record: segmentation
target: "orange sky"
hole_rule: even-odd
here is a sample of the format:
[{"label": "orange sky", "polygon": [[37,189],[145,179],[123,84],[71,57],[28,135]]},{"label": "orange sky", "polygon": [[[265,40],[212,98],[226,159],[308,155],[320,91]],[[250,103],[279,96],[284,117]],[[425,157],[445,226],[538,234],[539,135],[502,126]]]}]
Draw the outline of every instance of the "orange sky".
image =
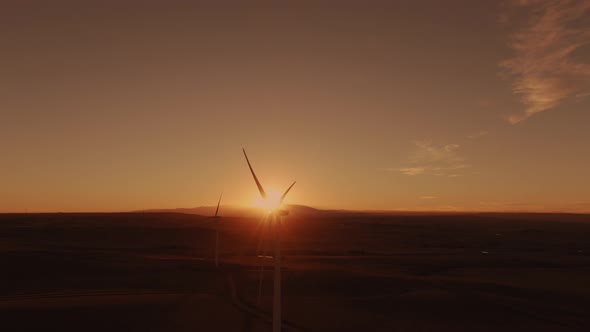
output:
[{"label": "orange sky", "polygon": [[207,1],[36,1],[5,1],[0,14],[0,146],[1,159],[0,212],[45,211],[116,211],[213,205],[222,190],[225,204],[250,204],[258,193],[240,151],[244,145],[265,188],[281,190],[297,179],[288,201],[323,208],[429,210],[555,211],[590,212],[590,112],[590,1],[285,1]]}]

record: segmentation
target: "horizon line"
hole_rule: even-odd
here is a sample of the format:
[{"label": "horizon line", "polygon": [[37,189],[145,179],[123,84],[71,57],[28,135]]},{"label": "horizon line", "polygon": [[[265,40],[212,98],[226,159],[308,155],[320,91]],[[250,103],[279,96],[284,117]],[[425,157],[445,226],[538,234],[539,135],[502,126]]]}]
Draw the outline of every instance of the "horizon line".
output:
[{"label": "horizon line", "polygon": [[[393,214],[400,213],[446,214],[480,214],[484,213],[515,214],[568,214],[589,215],[590,211],[546,210],[451,210],[439,210],[433,209],[429,210],[423,209],[356,209],[334,208],[322,208],[308,205],[296,204],[286,204],[289,206],[295,206],[304,207],[326,212],[359,213],[389,213]],[[202,205],[194,207],[162,208],[148,208],[132,210],[109,210],[103,211],[81,210],[51,210],[0,211],[0,214],[91,214],[142,213],[170,213],[189,214],[200,215],[195,213],[188,213],[178,212],[178,210],[215,209],[216,206]],[[255,210],[260,208],[242,204],[222,204],[222,206]]]}]

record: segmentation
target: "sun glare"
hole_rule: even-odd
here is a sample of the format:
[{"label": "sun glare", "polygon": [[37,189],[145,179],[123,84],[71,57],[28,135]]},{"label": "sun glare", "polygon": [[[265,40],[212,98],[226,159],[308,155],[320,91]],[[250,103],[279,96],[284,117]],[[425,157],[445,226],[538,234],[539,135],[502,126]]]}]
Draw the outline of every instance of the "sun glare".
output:
[{"label": "sun glare", "polygon": [[273,191],[268,191],[267,193],[267,197],[263,198],[259,196],[257,198],[253,203],[253,205],[257,207],[268,211],[272,211],[277,209],[280,208],[281,204],[280,200],[281,196],[279,192]]}]

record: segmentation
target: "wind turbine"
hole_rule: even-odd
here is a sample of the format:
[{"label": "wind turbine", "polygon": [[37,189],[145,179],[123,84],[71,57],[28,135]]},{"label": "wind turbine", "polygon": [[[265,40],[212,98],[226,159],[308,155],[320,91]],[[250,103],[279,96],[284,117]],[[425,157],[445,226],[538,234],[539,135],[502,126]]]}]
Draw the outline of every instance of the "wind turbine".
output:
[{"label": "wind turbine", "polygon": [[[286,196],[296,182],[293,182],[287,189],[280,198],[278,202],[269,202],[273,204],[267,206],[271,211],[269,211],[268,220],[273,223],[274,227],[274,263],[273,298],[273,327],[272,332],[280,332],[282,324],[282,307],[281,303],[282,299],[281,294],[281,263],[280,240],[280,232],[281,216],[288,215],[288,211],[280,209],[281,206]],[[262,199],[268,199],[266,194],[252,167],[244,148],[242,149],[252,175],[255,181]]]},{"label": "wind turbine", "polygon": [[222,193],[219,198],[217,206],[214,217],[212,218],[216,219],[216,231],[215,252],[215,265],[217,269],[219,266],[219,218],[218,214],[220,205],[220,203],[223,193]]}]

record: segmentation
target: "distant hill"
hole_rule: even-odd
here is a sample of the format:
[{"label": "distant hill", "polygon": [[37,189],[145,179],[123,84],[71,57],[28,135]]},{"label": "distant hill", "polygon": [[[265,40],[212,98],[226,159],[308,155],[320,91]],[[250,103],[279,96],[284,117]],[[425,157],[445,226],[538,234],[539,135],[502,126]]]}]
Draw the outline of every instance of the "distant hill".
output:
[{"label": "distant hill", "polygon": [[[233,217],[255,217],[260,215],[261,211],[259,208],[235,205],[221,205],[220,208],[219,215]],[[158,213],[167,212],[202,215],[203,216],[212,216],[215,212],[216,206],[200,206],[202,207],[186,208],[164,209],[152,209],[137,211],[136,212]],[[329,211],[321,210],[306,206],[300,205],[287,205],[286,208],[292,214],[302,216],[320,215]]]},{"label": "distant hill", "polygon": [[[412,216],[429,215],[446,215],[469,214],[474,214],[475,212],[436,211],[407,211],[385,210],[347,210],[343,209],[333,210],[331,209],[327,210],[319,209],[303,205],[290,204],[285,207],[292,216],[312,217],[339,216],[350,216],[382,215]],[[219,212],[220,216],[233,217],[258,217],[261,213],[261,209],[255,207],[236,205],[221,205]],[[193,214],[205,216],[213,216],[215,212],[216,206],[199,206],[201,207],[187,208],[163,209],[152,209],[137,211],[134,212],[175,213]]]},{"label": "distant hill", "polygon": [[[364,218],[405,217],[414,219],[416,218],[434,216],[444,217],[461,216],[478,216],[499,219],[552,220],[556,220],[576,222],[587,222],[589,214],[549,213],[480,212],[442,211],[407,211],[385,210],[324,210],[302,205],[286,205],[286,209],[288,210],[291,217],[316,218],[322,219],[329,218]],[[218,215],[228,217],[255,218],[260,217],[263,212],[260,208],[236,205],[222,205]],[[216,206],[203,206],[191,208],[159,209],[151,209],[132,212],[175,213],[191,214],[205,216],[214,216]]]}]

